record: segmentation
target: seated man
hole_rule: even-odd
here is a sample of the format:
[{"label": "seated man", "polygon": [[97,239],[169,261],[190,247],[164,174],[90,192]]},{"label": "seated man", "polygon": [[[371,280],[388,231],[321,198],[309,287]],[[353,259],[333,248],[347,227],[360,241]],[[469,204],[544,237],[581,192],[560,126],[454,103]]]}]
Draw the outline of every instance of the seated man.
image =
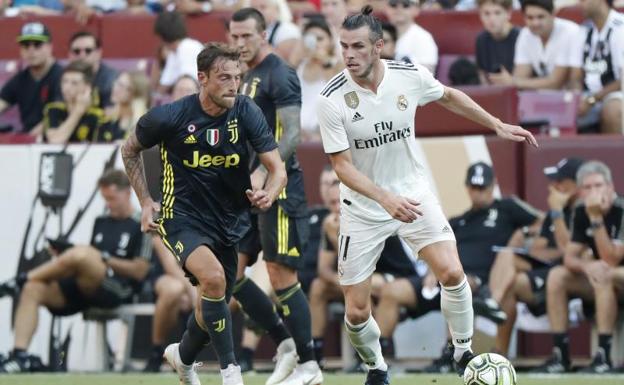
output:
[{"label": "seated man", "polygon": [[154,293],[156,297],[155,309],[152,322],[152,334],[151,338],[152,350],[143,372],[159,372],[163,361],[163,356],[170,332],[177,324],[181,313],[187,315],[192,310],[197,296],[196,291],[185,276],[185,274],[178,264],[176,258],[164,244],[159,236],[152,239],[153,248],[158,258],[158,263],[154,263],[154,274],[152,274]]},{"label": "seated man", "polygon": [[61,80],[62,101],[48,103],[44,108],[43,131],[44,138],[48,143],[61,144],[69,142],[97,142],[105,136],[99,129],[104,115],[103,110],[92,105],[92,94],[93,74],[90,66],[83,62],[77,61],[71,63],[63,69]]},{"label": "seated man", "polygon": [[119,170],[109,170],[100,177],[98,185],[109,213],[96,219],[90,245],[78,245],[69,247],[58,256],[34,269],[0,285],[0,296],[21,292],[15,313],[14,348],[8,360],[4,361],[0,367],[0,372],[26,372],[30,366],[26,351],[37,328],[39,306],[45,306],[52,314],[60,316],[74,314],[90,307],[114,308],[130,300],[140,288],[149,268],[149,260],[151,256],[151,238],[141,233],[139,216],[132,205],[130,185],[126,174]]},{"label": "seated man", "polygon": [[533,240],[527,255],[517,255],[510,249],[499,252],[490,272],[489,283],[492,299],[486,299],[482,302],[487,306],[502,307],[507,316],[507,320],[499,326],[496,339],[496,350],[502,354],[507,354],[516,316],[516,304],[518,300],[527,304],[534,315],[539,316],[546,314],[546,281],[548,273],[553,266],[561,263],[565,249],[570,239],[570,222],[574,206],[579,196],[576,181],[576,173],[584,161],[577,158],[564,158],[555,166],[545,168],[544,172],[550,180],[548,201],[549,211],[542,225],[539,235]]},{"label": "seated man", "polygon": [[[323,220],[321,244],[318,253],[318,275],[312,283],[309,295],[312,320],[312,333],[315,351],[315,358],[322,367],[324,339],[327,317],[327,304],[334,301],[343,301],[343,295],[338,280],[341,271],[336,269],[339,248],[338,240],[340,217],[340,202],[339,183],[336,174],[332,171],[335,181],[328,191],[328,197],[330,212]],[[413,262],[404,250],[403,245],[398,237],[394,236],[387,239],[375,271],[372,277],[372,296],[378,299],[381,288],[387,281],[391,281],[396,277],[406,277],[416,273]]]},{"label": "seated man", "polygon": [[[472,205],[470,209],[460,216],[451,218],[449,222],[456,236],[459,255],[473,292],[477,293],[481,283],[487,282],[488,275],[496,254],[493,250],[493,246],[513,245],[522,228],[540,223],[538,213],[525,203],[515,198],[495,199],[494,194],[495,181],[493,169],[482,161],[469,166],[466,181],[466,185]],[[400,311],[403,306],[410,317],[417,318],[433,310],[440,310],[440,290],[437,282],[431,273],[423,279],[417,275],[398,279],[386,284],[381,291],[381,295],[376,314],[381,333],[382,346],[391,344],[385,341],[391,340],[395,329],[400,319]],[[452,345],[443,350],[443,355],[425,370],[431,372],[451,372],[453,359]],[[504,321],[504,314],[485,312],[475,306],[475,314],[480,314],[498,322]]]},{"label": "seated man", "polygon": [[590,373],[606,373],[612,370],[611,352],[612,338],[618,311],[617,291],[621,297],[624,279],[624,198],[618,196],[614,190],[610,169],[603,162],[591,161],[582,165],[577,174],[577,182],[584,202],[574,209],[572,216],[571,237],[565,251],[563,265],[552,268],[547,279],[547,311],[554,339],[553,356],[536,371],[551,373],[562,373],[570,370],[571,366],[567,329],[568,315],[568,300],[572,297],[580,297],[585,301],[593,302],[595,306],[595,314],[598,333],[598,348],[592,362],[583,372]]},{"label": "seated man", "polygon": [[570,75],[570,70],[573,60],[573,48],[575,41],[569,37],[578,35],[579,26],[571,21],[555,17],[553,0],[522,0],[522,10],[526,26],[521,30],[515,45],[514,69],[512,74],[504,69],[498,74],[490,74],[489,78],[495,85],[512,85],[522,89],[562,89],[567,85]]}]

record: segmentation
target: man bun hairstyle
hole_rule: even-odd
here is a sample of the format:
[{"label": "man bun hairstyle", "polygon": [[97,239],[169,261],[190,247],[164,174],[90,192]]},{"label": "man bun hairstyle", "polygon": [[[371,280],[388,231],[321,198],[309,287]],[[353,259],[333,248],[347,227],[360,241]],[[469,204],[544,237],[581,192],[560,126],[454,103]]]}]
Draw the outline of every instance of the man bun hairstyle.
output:
[{"label": "man bun hairstyle", "polygon": [[342,28],[349,30],[355,30],[365,26],[369,27],[369,39],[373,44],[377,41],[383,38],[383,33],[381,23],[372,13],[374,9],[369,5],[365,5],[358,14],[347,16],[342,23]]}]

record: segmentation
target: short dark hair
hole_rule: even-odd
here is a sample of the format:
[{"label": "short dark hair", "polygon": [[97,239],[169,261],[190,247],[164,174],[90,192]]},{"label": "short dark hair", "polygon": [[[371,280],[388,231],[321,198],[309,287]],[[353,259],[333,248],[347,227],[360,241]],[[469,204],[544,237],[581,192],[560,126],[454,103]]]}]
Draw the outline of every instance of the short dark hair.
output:
[{"label": "short dark hair", "polygon": [[262,32],[266,30],[266,21],[264,17],[261,12],[254,8],[248,7],[247,8],[243,8],[237,11],[232,14],[231,21],[242,22],[248,19],[254,19],[256,22],[256,27],[259,32]]},{"label": "short dark hair", "polygon": [[533,6],[541,8],[552,14],[554,11],[554,5],[553,0],[522,0],[521,5],[522,11],[525,12],[527,6]]},{"label": "short dark hair", "polygon": [[389,33],[394,43],[398,40],[398,33],[396,28],[393,24],[386,22],[382,22],[382,31],[385,31]]},{"label": "short dark hair", "polygon": [[309,29],[313,28],[317,28],[323,30],[330,38],[331,39],[333,35],[332,34],[331,30],[327,22],[324,17],[316,16],[315,17],[311,17],[308,21],[304,26],[302,31],[304,35]]},{"label": "short dark hair", "polygon": [[154,31],[165,43],[172,43],[187,37],[187,31],[184,16],[178,12],[174,11],[172,12],[164,12],[159,14],[154,25]]},{"label": "short dark hair", "polygon": [[197,55],[197,67],[200,72],[208,73],[217,59],[221,58],[228,60],[238,61],[240,56],[239,52],[234,48],[228,46],[222,43],[211,42],[205,45],[204,49]]},{"label": "short dark hair", "polygon": [[125,172],[119,169],[108,169],[102,174],[98,180],[98,186],[99,188],[112,186],[113,185],[120,189],[130,189],[130,182],[128,177]]},{"label": "short dark hair", "polygon": [[93,80],[94,76],[92,68],[90,65],[80,60],[75,60],[77,61],[70,62],[63,70],[62,74],[70,73],[71,72],[78,73],[82,74],[85,82],[91,85],[93,84]]},{"label": "short dark hair", "polygon": [[495,5],[499,5],[500,6],[506,10],[511,10],[513,6],[513,0],[477,0],[478,9],[479,8],[490,3]]},{"label": "short dark hair", "polygon": [[606,0],[607,4],[608,4],[609,8],[613,8],[613,4],[614,0]]},{"label": "short dark hair", "polygon": [[358,14],[354,14],[346,17],[342,24],[342,28],[349,30],[354,30],[366,26],[369,28],[369,38],[372,43],[374,43],[378,40],[383,39],[383,35],[381,23],[372,13],[374,9],[369,5],[365,5]]},{"label": "short dark hair", "polygon": [[85,37],[90,37],[94,39],[97,48],[99,49],[101,46],[101,42],[98,36],[97,36],[92,32],[84,30],[75,33],[70,37],[69,44],[71,46],[75,40]]}]

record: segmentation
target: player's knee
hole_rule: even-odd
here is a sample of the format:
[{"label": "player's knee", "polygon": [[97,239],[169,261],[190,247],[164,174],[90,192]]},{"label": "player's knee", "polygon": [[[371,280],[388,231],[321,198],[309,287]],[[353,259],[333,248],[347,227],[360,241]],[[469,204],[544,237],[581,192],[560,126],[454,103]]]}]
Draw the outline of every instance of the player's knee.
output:
[{"label": "player's knee", "polygon": [[463,280],[465,276],[464,272],[461,266],[460,265],[456,266],[449,266],[441,272],[439,277],[437,277],[442,286],[456,286],[460,284]]},{"label": "player's knee", "polygon": [[365,304],[357,304],[353,303],[346,306],[345,313],[346,317],[350,324],[355,325],[361,324],[368,320],[371,315],[371,310],[369,305]]},{"label": "player's knee", "polygon": [[267,262],[267,269],[271,283],[274,289],[278,290],[287,288],[297,283],[297,275],[296,270],[280,264],[272,262]]},{"label": "player's knee", "polygon": [[226,284],[226,279],[223,270],[214,270],[212,271],[206,272],[199,277],[197,277],[200,286],[203,293],[211,297],[218,297],[222,296],[225,292]]}]

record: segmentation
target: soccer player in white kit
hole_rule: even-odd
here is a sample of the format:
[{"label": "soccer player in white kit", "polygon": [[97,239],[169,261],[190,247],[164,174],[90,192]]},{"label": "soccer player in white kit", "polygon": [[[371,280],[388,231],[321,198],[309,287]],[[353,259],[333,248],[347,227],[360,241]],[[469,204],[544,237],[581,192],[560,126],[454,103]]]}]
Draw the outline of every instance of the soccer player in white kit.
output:
[{"label": "soccer player in white kit", "polygon": [[341,210],[338,272],[345,299],[345,324],[351,343],[369,368],[365,385],[388,385],[387,367],[381,353],[379,328],[371,314],[371,278],[385,241],[391,235],[397,234],[429,265],[442,286],[441,309],[447,320],[455,349],[453,358],[460,374],[472,357],[473,314],[471,292],[458,256],[454,235],[437,199],[430,190],[423,168],[416,160],[414,120],[416,107],[435,101],[451,111],[488,127],[504,138],[537,146],[535,138],[521,127],[505,124],[488,113],[461,91],[443,86],[423,66],[379,59],[383,44],[381,24],[371,13],[373,7],[365,6],[360,13],[345,18],[340,33],[340,42],[346,69],[334,77],[321,93],[318,114],[323,145],[341,182]]}]

